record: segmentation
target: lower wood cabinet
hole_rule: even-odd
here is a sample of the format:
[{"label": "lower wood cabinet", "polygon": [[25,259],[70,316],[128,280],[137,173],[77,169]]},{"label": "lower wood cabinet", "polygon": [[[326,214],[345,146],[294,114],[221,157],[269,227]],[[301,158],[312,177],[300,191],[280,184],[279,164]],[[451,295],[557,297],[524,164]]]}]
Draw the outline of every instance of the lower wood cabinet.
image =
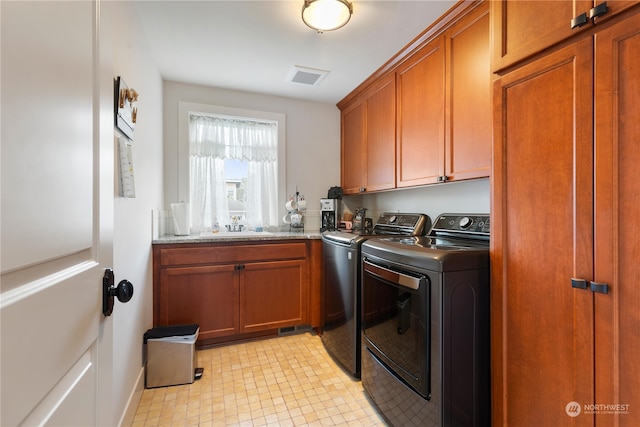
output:
[{"label": "lower wood cabinet", "polygon": [[155,326],[177,325],[197,323],[200,327],[199,339],[203,340],[238,334],[240,330],[239,325],[239,287],[238,272],[233,265],[215,266],[169,267],[160,269],[160,282],[154,285],[154,293],[158,293],[158,317],[154,319]]},{"label": "lower wood cabinet", "polygon": [[245,264],[240,271],[240,333],[266,330],[308,323],[307,309],[308,305],[306,275],[306,260],[291,260],[260,263]]},{"label": "lower wood cabinet", "polygon": [[154,326],[196,323],[200,326],[199,345],[204,345],[276,333],[278,328],[302,325],[319,326],[319,311],[320,273],[317,262],[310,262],[310,255],[317,256],[317,242],[307,241],[286,241],[282,243],[249,243],[209,244],[203,243],[154,245]]}]

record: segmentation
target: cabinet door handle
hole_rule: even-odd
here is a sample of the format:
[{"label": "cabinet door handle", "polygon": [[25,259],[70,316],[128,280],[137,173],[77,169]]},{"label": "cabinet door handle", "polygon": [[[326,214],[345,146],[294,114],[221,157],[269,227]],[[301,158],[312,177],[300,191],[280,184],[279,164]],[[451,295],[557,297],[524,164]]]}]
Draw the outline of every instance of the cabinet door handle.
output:
[{"label": "cabinet door handle", "polygon": [[590,290],[594,292],[605,294],[608,294],[608,284],[591,281],[590,284]]},{"label": "cabinet door handle", "polygon": [[245,267],[245,265],[241,264],[239,264],[234,266],[234,270],[239,271],[239,270],[243,270]]},{"label": "cabinet door handle", "polygon": [[606,1],[596,6],[589,11],[589,19],[593,20],[607,13],[609,9],[608,9]]},{"label": "cabinet door handle", "polygon": [[586,13],[584,13],[576,17],[571,20],[571,29],[572,29],[583,26],[584,25],[588,22],[588,18]]},{"label": "cabinet door handle", "polygon": [[587,288],[587,280],[583,279],[573,278],[571,280],[571,284],[573,288],[581,289],[586,290]]}]

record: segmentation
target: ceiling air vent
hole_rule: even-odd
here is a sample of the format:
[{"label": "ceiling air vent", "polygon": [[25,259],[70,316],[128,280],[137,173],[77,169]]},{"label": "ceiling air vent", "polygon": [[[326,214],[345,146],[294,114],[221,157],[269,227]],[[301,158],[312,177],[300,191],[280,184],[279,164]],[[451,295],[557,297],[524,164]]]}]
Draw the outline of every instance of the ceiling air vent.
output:
[{"label": "ceiling air vent", "polygon": [[288,77],[288,81],[296,83],[304,84],[312,86],[317,86],[328,75],[329,71],[315,69],[302,67],[298,66],[294,66],[291,70]]}]

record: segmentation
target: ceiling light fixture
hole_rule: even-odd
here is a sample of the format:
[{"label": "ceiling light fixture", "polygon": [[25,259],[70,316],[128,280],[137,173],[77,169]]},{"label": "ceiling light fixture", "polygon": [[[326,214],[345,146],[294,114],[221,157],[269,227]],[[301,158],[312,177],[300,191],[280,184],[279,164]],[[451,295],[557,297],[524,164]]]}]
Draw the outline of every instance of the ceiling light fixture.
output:
[{"label": "ceiling light fixture", "polygon": [[347,24],[350,19],[353,12],[352,4],[346,0],[305,0],[302,10],[302,19],[305,24],[311,28],[321,33],[325,31],[330,31],[338,29]]}]

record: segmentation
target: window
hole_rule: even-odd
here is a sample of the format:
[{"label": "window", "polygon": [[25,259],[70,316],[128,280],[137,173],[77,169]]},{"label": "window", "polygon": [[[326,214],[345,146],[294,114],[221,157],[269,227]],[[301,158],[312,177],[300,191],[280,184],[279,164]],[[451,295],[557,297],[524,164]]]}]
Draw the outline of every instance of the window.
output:
[{"label": "window", "polygon": [[188,165],[188,193],[191,206],[191,219],[192,231],[201,232],[212,228],[215,223],[223,227],[236,219],[250,228],[256,226],[277,227],[280,219],[279,209],[284,198],[282,188],[284,182],[282,169],[284,148],[284,116],[277,114],[232,110],[227,108],[180,103],[181,135],[181,152],[188,162],[179,161]]}]

